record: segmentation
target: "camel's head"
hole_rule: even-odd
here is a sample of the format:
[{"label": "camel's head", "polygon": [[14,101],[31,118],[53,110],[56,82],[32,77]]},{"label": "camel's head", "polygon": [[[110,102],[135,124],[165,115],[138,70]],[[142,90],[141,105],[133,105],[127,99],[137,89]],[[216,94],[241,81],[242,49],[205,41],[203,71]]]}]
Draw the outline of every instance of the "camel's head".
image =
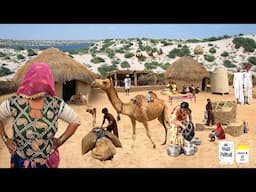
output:
[{"label": "camel's head", "polygon": [[94,88],[101,88],[103,90],[108,90],[112,85],[112,80],[110,79],[103,79],[105,80],[101,79],[96,79],[91,83],[91,87]]}]

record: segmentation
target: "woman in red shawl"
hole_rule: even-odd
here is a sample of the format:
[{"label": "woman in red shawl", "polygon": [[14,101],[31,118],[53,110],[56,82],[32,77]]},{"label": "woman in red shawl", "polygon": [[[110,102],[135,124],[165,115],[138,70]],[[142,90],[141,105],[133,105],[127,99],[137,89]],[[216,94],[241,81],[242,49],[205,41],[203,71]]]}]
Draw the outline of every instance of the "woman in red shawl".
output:
[{"label": "woman in red shawl", "polygon": [[[11,155],[11,167],[16,168],[57,168],[59,164],[59,157],[58,148],[68,139],[73,135],[80,124],[80,120],[76,113],[60,98],[56,96],[53,75],[48,65],[44,63],[32,63],[16,93],[16,95],[12,96],[0,104],[0,135],[9,151]],[[13,129],[13,135],[9,138],[4,128],[3,120],[7,119],[9,117],[13,117],[12,127]],[[58,129],[57,120],[62,119],[68,123],[67,127],[60,137],[56,138],[55,135]]]},{"label": "woman in red shawl", "polygon": [[225,133],[221,123],[219,122],[218,121],[217,126],[214,130],[215,135],[219,140],[224,139],[225,139]]}]

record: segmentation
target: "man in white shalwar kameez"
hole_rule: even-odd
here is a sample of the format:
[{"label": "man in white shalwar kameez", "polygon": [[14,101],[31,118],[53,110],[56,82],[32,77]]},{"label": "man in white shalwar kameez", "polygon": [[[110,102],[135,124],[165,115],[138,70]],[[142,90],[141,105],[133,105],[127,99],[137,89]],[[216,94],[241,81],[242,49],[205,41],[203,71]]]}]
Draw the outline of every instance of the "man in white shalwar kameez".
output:
[{"label": "man in white shalwar kameez", "polygon": [[238,71],[234,73],[233,84],[235,97],[237,101],[237,103],[245,104],[244,103],[244,97],[243,90],[244,76],[242,72],[240,71],[240,67],[238,67],[237,70]]},{"label": "man in white shalwar kameez", "polygon": [[249,105],[250,100],[251,102],[252,96],[252,92],[253,84],[252,79],[253,73],[254,72],[250,71],[251,66],[250,65],[246,65],[245,68],[246,71],[244,73],[244,83],[243,81],[244,87],[244,100],[245,104],[248,104]]}]

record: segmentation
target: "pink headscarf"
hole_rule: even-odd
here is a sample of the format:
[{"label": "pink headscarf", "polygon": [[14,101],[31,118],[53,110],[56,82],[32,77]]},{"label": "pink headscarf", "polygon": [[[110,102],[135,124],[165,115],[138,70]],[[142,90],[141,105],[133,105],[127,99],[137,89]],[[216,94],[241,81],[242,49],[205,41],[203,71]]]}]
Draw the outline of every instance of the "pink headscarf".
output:
[{"label": "pink headscarf", "polygon": [[16,93],[18,95],[22,95],[26,97],[32,98],[36,98],[41,96],[44,94],[48,94],[54,96],[56,95],[55,89],[54,80],[51,70],[48,65],[48,64],[37,62],[33,63],[32,63],[23,80]]}]

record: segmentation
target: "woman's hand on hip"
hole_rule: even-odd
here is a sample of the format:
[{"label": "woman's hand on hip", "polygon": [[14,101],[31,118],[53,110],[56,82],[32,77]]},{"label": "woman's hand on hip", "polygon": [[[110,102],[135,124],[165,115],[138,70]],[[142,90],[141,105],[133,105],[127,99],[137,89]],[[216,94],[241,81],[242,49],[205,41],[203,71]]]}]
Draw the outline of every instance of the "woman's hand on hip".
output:
[{"label": "woman's hand on hip", "polygon": [[16,144],[12,138],[8,138],[5,144],[6,144],[7,147],[10,153],[13,154],[16,150]]}]

